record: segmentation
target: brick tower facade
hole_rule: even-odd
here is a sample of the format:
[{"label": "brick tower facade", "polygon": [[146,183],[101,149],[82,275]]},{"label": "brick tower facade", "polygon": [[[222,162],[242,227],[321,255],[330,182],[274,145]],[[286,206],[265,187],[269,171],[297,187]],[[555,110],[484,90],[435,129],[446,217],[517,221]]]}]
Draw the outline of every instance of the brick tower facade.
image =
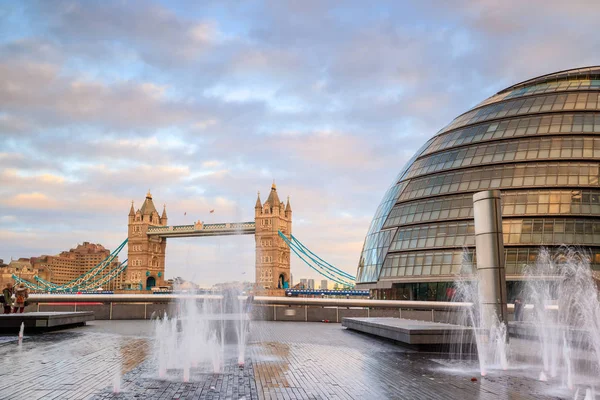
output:
[{"label": "brick tower facade", "polygon": [[167,226],[167,220],[166,207],[164,207],[160,217],[154,205],[150,191],[148,191],[142,207],[135,212],[133,202],[132,203],[128,218],[128,265],[124,287],[128,289],[143,290],[149,290],[155,286],[161,286],[165,285],[164,278],[166,243],[166,238],[162,238],[157,236],[148,236],[147,231],[149,226]]},{"label": "brick tower facade", "polygon": [[284,295],[284,289],[289,286],[290,276],[290,249],[278,234],[279,230],[289,238],[292,232],[292,211],[288,197],[286,206],[279,199],[274,182],[266,202],[262,205],[259,193],[255,207],[255,221],[256,261],[255,280],[258,292],[271,295]]}]

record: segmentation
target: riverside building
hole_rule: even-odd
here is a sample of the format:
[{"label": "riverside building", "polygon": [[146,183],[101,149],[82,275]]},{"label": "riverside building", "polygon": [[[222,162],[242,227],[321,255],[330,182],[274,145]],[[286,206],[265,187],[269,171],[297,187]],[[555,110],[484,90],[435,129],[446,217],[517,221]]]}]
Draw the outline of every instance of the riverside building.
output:
[{"label": "riverside building", "polygon": [[554,252],[563,244],[581,246],[589,255],[592,269],[600,271],[600,67],[589,67],[558,72],[531,79],[502,90],[456,118],[423,145],[401,171],[385,194],[370,225],[364,244],[357,271],[357,289],[370,289],[374,298],[428,300],[447,300],[452,293],[452,283],[458,275],[469,274],[476,259],[472,199],[474,192],[493,189],[501,189],[506,270],[509,299],[516,293],[526,265],[535,263],[540,247],[545,246]]}]

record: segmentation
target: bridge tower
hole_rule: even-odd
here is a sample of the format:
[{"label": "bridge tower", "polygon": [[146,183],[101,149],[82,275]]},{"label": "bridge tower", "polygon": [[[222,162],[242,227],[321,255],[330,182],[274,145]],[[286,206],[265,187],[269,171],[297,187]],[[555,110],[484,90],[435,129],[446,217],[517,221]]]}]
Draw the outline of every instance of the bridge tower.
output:
[{"label": "bridge tower", "polygon": [[292,211],[288,197],[286,206],[279,199],[274,182],[266,202],[262,205],[259,192],[255,207],[255,225],[256,259],[255,281],[257,286],[257,291],[269,295],[284,295],[284,289],[288,287],[290,279],[290,249],[278,234],[279,230],[289,238],[292,232]]},{"label": "bridge tower", "polygon": [[149,290],[155,286],[160,286],[164,285],[164,278],[166,243],[166,238],[162,238],[158,236],[147,236],[148,226],[167,226],[167,221],[166,206],[163,207],[162,215],[160,217],[154,205],[150,191],[149,190],[140,209],[134,212],[134,207],[133,200],[128,217],[128,262],[127,273],[124,285],[126,289]]}]

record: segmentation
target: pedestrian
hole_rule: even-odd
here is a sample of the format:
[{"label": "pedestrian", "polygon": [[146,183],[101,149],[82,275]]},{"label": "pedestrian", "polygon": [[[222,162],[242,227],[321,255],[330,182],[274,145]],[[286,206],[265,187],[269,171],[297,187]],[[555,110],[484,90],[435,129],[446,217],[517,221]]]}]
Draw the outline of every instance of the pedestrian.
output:
[{"label": "pedestrian", "polygon": [[245,313],[250,313],[252,309],[254,301],[254,295],[251,291],[247,297],[245,307]]},{"label": "pedestrian", "polygon": [[12,300],[13,290],[12,283],[8,282],[3,290],[4,302],[4,314],[9,314],[11,313],[13,301]]},{"label": "pedestrian", "polygon": [[514,320],[517,321],[522,321],[523,306],[523,302],[521,298],[517,297],[514,301]]},{"label": "pedestrian", "polygon": [[446,298],[448,302],[450,302],[454,301],[454,297],[456,293],[456,289],[453,287],[448,287],[446,290]]},{"label": "pedestrian", "polygon": [[22,313],[24,312],[25,302],[28,297],[28,291],[24,284],[22,282],[15,291],[15,300],[13,309],[13,313]]}]

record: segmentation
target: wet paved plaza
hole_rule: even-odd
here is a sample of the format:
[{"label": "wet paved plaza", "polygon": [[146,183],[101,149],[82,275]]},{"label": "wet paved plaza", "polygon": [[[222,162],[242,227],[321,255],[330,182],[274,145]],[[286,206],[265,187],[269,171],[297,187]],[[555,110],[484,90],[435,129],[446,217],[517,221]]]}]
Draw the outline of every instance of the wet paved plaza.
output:
[{"label": "wet paved plaza", "polygon": [[[486,378],[481,378],[474,363],[463,364],[434,353],[417,353],[387,342],[344,329],[338,324],[281,322],[253,322],[244,368],[238,368],[235,349],[227,347],[225,366],[222,373],[213,374],[200,367],[192,369],[189,383],[183,383],[182,370],[171,370],[166,379],[158,379],[158,370],[153,355],[153,324],[148,321],[95,321],[85,327],[31,336],[26,336],[21,347],[17,346],[16,337],[2,337],[0,341],[1,366],[0,399],[265,399],[540,399],[573,398],[573,393],[536,379],[538,371],[525,368],[503,372],[492,371]],[[112,392],[115,386],[120,388],[119,394]]]}]

